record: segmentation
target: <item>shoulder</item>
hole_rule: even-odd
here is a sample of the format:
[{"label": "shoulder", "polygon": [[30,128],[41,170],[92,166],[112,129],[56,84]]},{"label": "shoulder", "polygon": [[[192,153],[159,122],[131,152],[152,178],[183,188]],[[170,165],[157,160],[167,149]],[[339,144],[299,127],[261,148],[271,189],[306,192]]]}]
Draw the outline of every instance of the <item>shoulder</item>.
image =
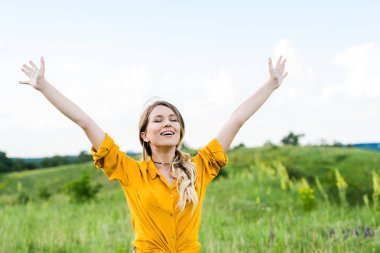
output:
[{"label": "shoulder", "polygon": [[213,163],[217,163],[220,167],[222,167],[228,162],[228,158],[227,155],[223,149],[223,148],[219,142],[216,138],[213,138],[207,145],[202,148],[198,150],[198,154],[193,157],[193,161],[198,164],[200,163],[204,163],[209,164],[209,162]]}]

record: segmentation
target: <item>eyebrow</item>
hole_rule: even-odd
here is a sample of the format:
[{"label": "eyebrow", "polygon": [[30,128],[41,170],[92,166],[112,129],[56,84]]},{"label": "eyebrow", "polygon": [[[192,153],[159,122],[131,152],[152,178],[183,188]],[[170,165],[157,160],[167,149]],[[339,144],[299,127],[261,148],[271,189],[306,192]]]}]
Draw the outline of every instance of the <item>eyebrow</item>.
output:
[{"label": "eyebrow", "polygon": [[[165,116],[161,115],[156,115],[152,118],[162,118]],[[172,116],[176,117],[178,117],[174,114],[170,114],[169,117],[174,117]]]}]

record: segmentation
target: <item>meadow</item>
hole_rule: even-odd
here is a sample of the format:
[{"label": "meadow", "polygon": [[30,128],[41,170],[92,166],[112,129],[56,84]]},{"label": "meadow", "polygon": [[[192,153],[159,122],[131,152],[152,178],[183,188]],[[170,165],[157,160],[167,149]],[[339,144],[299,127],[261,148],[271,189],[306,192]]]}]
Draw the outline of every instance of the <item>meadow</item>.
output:
[{"label": "meadow", "polygon": [[[236,148],[229,152],[229,164],[209,186],[203,208],[199,240],[202,244],[201,253],[258,252],[380,252],[380,220],[379,197],[380,152],[346,148],[322,147],[285,147],[268,146],[260,148]],[[118,183],[108,181],[101,170],[96,169],[92,163],[78,164],[53,168],[4,174],[0,174],[0,253],[27,252],[49,252],[53,253],[74,252],[131,252],[133,237],[129,214],[123,193]],[[101,186],[96,198],[90,201],[74,202],[63,190],[65,185],[80,178],[84,173],[89,175],[91,184]]]}]

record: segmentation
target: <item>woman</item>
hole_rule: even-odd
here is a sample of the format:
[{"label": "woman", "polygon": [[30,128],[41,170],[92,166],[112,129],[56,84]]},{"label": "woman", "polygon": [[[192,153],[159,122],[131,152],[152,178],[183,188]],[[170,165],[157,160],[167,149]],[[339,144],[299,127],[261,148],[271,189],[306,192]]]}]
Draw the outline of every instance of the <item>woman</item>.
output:
[{"label": "woman", "polygon": [[200,248],[198,237],[202,205],[207,186],[227,162],[226,152],[240,128],[263,104],[274,90],[278,88],[286,76],[285,70],[285,59],[279,58],[274,68],[269,58],[269,79],[257,92],[252,95],[237,108],[214,139],[213,139],[193,157],[179,150],[180,144],[185,132],[185,125],[182,117],[178,110],[170,103],[163,101],[157,101],[148,106],[143,113],[140,120],[140,139],[143,149],[143,161],[136,161],[122,152],[109,135],[105,132],[77,106],[44,79],[45,65],[43,56],[39,67],[30,60],[29,65],[24,64],[22,70],[30,79],[19,83],[29,85],[38,90],[59,110],[66,116],[82,128],[92,144],[91,151],[97,168],[101,168],[110,180],[119,180],[126,197],[130,212],[133,229],[135,234],[134,249],[136,253],[147,252],[184,253],[199,252]]}]

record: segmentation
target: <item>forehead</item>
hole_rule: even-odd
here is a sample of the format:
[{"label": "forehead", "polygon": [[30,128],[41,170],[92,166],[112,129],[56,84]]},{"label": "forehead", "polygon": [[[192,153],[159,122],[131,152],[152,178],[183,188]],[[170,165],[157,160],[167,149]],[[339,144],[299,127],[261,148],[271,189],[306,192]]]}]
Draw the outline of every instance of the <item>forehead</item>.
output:
[{"label": "forehead", "polygon": [[166,106],[162,105],[157,105],[159,106],[154,107],[150,114],[150,118],[161,115],[162,116],[166,116],[175,115],[174,111],[170,108]]}]

